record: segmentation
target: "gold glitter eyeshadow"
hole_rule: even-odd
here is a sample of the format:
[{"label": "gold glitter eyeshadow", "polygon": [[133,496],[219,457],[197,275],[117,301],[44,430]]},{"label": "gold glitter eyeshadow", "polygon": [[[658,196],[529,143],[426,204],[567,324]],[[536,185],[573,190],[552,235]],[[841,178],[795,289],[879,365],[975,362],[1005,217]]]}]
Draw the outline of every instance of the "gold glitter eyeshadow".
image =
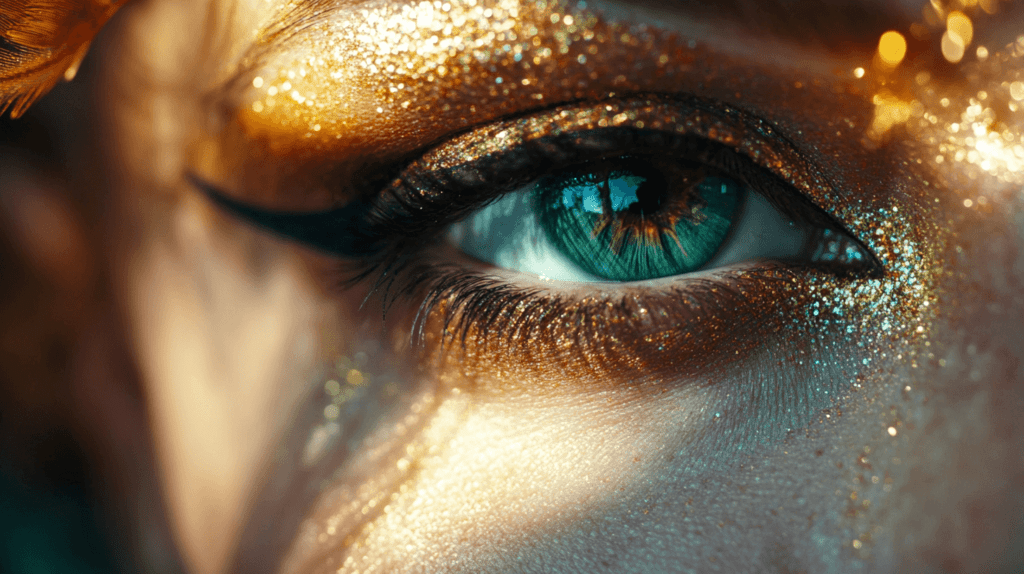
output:
[{"label": "gold glitter eyeshadow", "polygon": [[[679,285],[591,286],[583,293],[557,284],[538,283],[514,274],[493,281],[470,265],[448,265],[453,254],[428,251],[416,255],[417,264],[396,281],[420,286],[410,298],[428,301],[425,329],[411,325],[406,331],[426,333],[423,361],[440,360],[434,378],[456,369],[473,391],[545,393],[560,389],[670,388],[680,380],[710,378],[788,326],[808,336],[841,325],[846,332],[873,333],[862,340],[880,344],[895,337],[916,338],[927,329],[935,253],[919,246],[931,244],[922,238],[929,230],[895,207],[879,209],[876,216],[856,224],[873,232],[864,238],[894,268],[881,279],[849,279],[805,269],[754,265],[747,271],[714,279],[680,280]],[[616,127],[697,135],[731,146],[828,207],[843,204],[819,171],[767,125],[731,107],[698,100],[675,101],[672,97],[649,96],[622,100],[608,100],[595,106],[556,108],[540,114],[488,125],[453,139],[416,160],[409,169],[429,179],[459,181],[458,172],[477,179],[481,160],[519,164],[502,153],[553,136],[582,139],[585,132]],[[411,186],[409,193],[443,196],[458,193],[449,189]],[[738,321],[749,327],[741,333],[730,327]],[[574,373],[571,380],[545,373]],[[550,158],[561,157],[553,145],[549,147]]]},{"label": "gold glitter eyeshadow", "polygon": [[[241,120],[247,132],[276,148],[316,148],[320,153],[349,152],[356,146],[381,143],[380,133],[396,133],[403,139],[426,143],[445,133],[532,106],[584,98],[606,97],[609,91],[634,89],[638,78],[664,77],[665,82],[687,69],[683,64],[695,57],[691,46],[676,37],[604,22],[594,14],[561,2],[469,1],[438,1],[404,4],[376,3],[316,24],[294,40],[294,51],[260,64],[243,99]],[[614,65],[622,72],[593,86],[598,70]],[[652,63],[640,55],[656,45],[659,54]],[[372,133],[358,132],[371,122]]]},{"label": "gold glitter eyeshadow", "polygon": [[[324,158],[360,156],[383,160],[494,118],[551,103],[577,99],[600,100],[644,88],[714,80],[718,73],[696,58],[722,61],[696,42],[652,28],[602,20],[593,11],[561,3],[467,2],[425,2],[402,5],[373,4],[313,24],[289,41],[295,50],[248,64],[253,70],[242,98],[240,124],[244,132],[278,154]],[[851,202],[852,193],[833,194],[834,183],[800,153],[765,145],[757,131],[773,132],[771,125],[727,124],[704,117],[667,117],[660,110],[626,110],[611,101],[609,110],[594,109],[591,119],[575,117],[571,121],[607,125],[626,122],[641,128],[678,122],[694,132],[738,147],[761,165],[781,175],[860,234],[893,271],[890,279],[840,288],[810,285],[806,288],[831,303],[837,313],[845,306],[868,305],[876,311],[862,313],[862,326],[877,319],[876,329],[885,334],[926,331],[921,314],[926,314],[935,255],[922,247],[934,244],[915,207],[889,197],[870,208]],[[884,68],[866,62],[837,83],[860,80],[879,89],[870,97],[876,116],[859,132],[881,143],[891,131],[923,116],[923,105],[896,81],[906,76],[909,58],[904,35],[894,32],[878,44]],[[478,140],[479,153],[463,150],[457,162],[502,145],[499,127],[485,127],[466,136]],[[896,292],[915,301],[893,299]],[[859,123],[846,119],[855,134]],[[796,81],[795,90],[804,90],[804,81]],[[559,129],[557,120],[542,129]]]},{"label": "gold glitter eyeshadow", "polygon": [[465,166],[471,169],[474,162],[487,157],[498,156],[502,151],[523,146],[524,142],[533,142],[554,136],[585,138],[588,131],[599,135],[602,128],[617,128],[693,136],[707,139],[734,150],[809,197],[822,208],[835,214],[845,205],[842,196],[815,165],[807,161],[805,157],[769,124],[736,108],[708,100],[676,97],[658,94],[642,94],[635,97],[608,99],[597,105],[557,108],[551,112],[493,124],[470,132],[426,153],[416,164],[424,172],[444,173]]}]

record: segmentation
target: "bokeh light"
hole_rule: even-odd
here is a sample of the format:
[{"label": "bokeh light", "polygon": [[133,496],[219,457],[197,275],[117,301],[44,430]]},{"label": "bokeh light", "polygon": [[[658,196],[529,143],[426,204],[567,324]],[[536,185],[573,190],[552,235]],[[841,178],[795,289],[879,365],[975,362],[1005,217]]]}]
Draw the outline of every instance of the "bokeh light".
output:
[{"label": "bokeh light", "polygon": [[907,44],[903,35],[895,31],[886,31],[880,38],[878,48],[878,54],[882,61],[891,66],[896,66],[902,61],[906,54]]}]

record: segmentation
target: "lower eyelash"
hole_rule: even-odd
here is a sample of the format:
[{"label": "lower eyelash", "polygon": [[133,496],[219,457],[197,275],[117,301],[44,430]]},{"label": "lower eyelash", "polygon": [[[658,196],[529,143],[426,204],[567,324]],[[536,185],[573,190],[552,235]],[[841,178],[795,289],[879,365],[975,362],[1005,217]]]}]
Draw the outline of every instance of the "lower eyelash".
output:
[{"label": "lower eyelash", "polygon": [[767,264],[724,272],[713,278],[690,278],[666,282],[664,287],[610,286],[607,293],[579,298],[537,288],[516,286],[502,279],[457,263],[420,262],[401,268],[385,282],[376,281],[367,300],[380,298],[386,309],[401,301],[413,303],[406,326],[412,347],[455,362],[463,375],[493,377],[499,373],[518,372],[517,380],[549,380],[551,373],[570,372],[592,388],[623,381],[639,384],[679,380],[700,375],[700,380],[709,381],[730,361],[741,358],[780,325],[797,301],[794,288],[805,284],[802,271],[789,266]]}]

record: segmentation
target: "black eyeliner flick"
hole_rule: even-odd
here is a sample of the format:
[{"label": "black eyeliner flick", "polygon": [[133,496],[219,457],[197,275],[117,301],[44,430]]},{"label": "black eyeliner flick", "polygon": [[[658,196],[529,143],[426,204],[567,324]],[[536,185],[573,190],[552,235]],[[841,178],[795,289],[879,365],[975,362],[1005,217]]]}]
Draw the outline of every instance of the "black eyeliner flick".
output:
[{"label": "black eyeliner flick", "polygon": [[229,213],[270,232],[342,258],[360,258],[375,254],[380,250],[379,242],[373,240],[366,223],[366,217],[371,205],[364,200],[356,200],[340,208],[325,211],[309,212],[293,212],[266,210],[257,208],[229,197],[212,185],[190,172],[187,176],[188,181],[219,207]]}]

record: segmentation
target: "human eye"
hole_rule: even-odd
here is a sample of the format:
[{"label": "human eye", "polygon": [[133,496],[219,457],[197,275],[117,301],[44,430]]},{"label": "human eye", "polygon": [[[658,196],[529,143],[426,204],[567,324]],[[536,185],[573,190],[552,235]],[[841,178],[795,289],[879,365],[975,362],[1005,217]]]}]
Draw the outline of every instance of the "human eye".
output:
[{"label": "human eye", "polygon": [[195,180],[215,201],[260,226],[349,260],[375,260],[385,256],[409,262],[413,251],[423,251],[423,244],[450,244],[479,262],[547,279],[581,282],[634,282],[665,278],[760,259],[828,269],[835,273],[868,275],[880,271],[877,260],[836,222],[780,176],[758,164],[734,144],[756,123],[762,126],[754,144],[773,157],[799,158],[791,144],[764,127],[764,122],[729,106],[691,97],[640,95],[561,107],[480,127],[441,143],[393,170],[400,172],[378,192],[336,210],[319,213],[293,213],[262,210],[232,200],[205,182]]},{"label": "human eye", "polygon": [[[670,120],[694,111],[694,101],[641,98],[637,101],[606,103],[544,113],[540,117],[488,129],[484,137],[474,134],[449,144],[461,150],[481,139],[490,139],[491,156],[526,156],[524,161],[509,160],[519,174],[498,177],[499,181],[529,181],[449,227],[449,239],[467,254],[480,261],[546,279],[585,282],[635,282],[674,276],[760,259],[846,267],[848,271],[867,271],[874,263],[869,253],[791,186],[728,146],[700,135],[684,133],[683,124]],[[702,102],[695,107],[714,117],[715,107]],[[561,127],[556,137],[550,136],[553,127],[537,129],[544,122]],[[511,140],[516,150],[500,149],[503,140]],[[607,128],[609,118],[620,118],[616,127]]]},{"label": "human eye", "polygon": [[[763,120],[734,107],[711,100],[684,95],[638,94],[592,102],[579,102],[474,127],[420,153],[418,157],[379,170],[395,176],[371,176],[363,198],[333,210],[317,213],[274,212],[238,203],[202,181],[196,181],[220,205],[258,225],[336,256],[352,278],[369,280],[393,302],[393,292],[423,298],[428,312],[444,300],[447,318],[458,317],[461,332],[476,329],[484,316],[512,312],[496,298],[481,306],[483,294],[506,291],[506,301],[530,302],[541,308],[555,301],[531,296],[538,292],[556,295],[560,303],[591,298],[617,302],[628,293],[601,288],[590,292],[572,283],[632,283],[652,302],[688,294],[699,304],[708,295],[689,279],[700,274],[701,287],[736,284],[752,289],[767,278],[758,274],[784,272],[849,278],[878,276],[882,267],[865,246],[795,186],[815,185],[817,193],[828,193],[828,182],[800,154],[798,149]],[[416,292],[406,284],[414,279],[430,287]],[[663,309],[666,327],[674,317]],[[791,182],[778,172],[799,175]],[[536,328],[528,320],[519,327]]]}]

